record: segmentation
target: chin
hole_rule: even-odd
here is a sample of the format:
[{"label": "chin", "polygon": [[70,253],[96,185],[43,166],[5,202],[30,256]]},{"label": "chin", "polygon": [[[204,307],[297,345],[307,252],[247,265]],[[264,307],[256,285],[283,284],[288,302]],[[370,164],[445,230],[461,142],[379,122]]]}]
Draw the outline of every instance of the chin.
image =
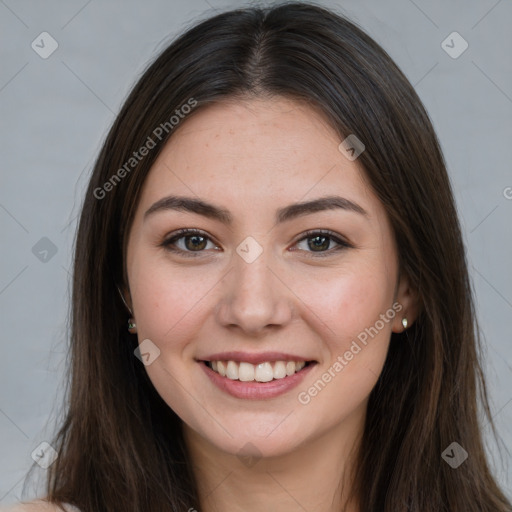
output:
[{"label": "chin", "polygon": [[[285,414],[267,414],[252,412],[247,412],[244,417],[233,419],[229,422],[222,418],[216,418],[219,423],[212,421],[206,425],[203,421],[191,427],[189,423],[186,428],[194,430],[192,436],[200,436],[204,442],[223,452],[242,458],[280,457],[291,453],[298,448],[310,438],[315,437],[312,433],[308,434],[306,425],[289,411]],[[207,431],[204,427],[209,427]]]}]

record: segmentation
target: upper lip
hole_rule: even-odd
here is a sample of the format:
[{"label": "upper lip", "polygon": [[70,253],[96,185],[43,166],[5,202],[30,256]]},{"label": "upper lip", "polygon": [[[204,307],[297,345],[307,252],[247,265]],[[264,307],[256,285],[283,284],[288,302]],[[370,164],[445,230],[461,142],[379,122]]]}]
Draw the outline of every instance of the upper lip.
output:
[{"label": "upper lip", "polygon": [[226,352],[217,353],[197,359],[201,361],[224,361],[247,362],[256,365],[264,362],[277,361],[294,361],[303,362],[314,361],[313,359],[291,354],[280,352],[272,352],[250,353],[238,351],[232,351]]}]

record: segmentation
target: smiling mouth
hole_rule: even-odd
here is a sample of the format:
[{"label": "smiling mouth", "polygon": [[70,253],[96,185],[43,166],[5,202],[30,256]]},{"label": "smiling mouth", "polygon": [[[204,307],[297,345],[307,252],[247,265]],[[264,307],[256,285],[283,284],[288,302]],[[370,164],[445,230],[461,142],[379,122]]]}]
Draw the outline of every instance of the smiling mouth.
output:
[{"label": "smiling mouth", "polygon": [[234,361],[202,361],[206,366],[216,373],[231,380],[238,380],[244,382],[269,382],[273,380],[278,380],[296,374],[308,366],[315,364],[317,361],[282,361],[264,362],[254,365],[250,363]]}]

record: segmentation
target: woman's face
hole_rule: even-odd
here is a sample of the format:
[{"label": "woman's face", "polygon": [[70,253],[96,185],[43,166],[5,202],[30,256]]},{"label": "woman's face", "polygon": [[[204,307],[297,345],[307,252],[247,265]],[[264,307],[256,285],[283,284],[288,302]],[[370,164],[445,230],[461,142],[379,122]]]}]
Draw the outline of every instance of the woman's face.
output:
[{"label": "woman's face", "polygon": [[[401,318],[406,316],[409,294],[405,280],[398,283],[397,252],[385,209],[364,180],[358,160],[350,161],[338,148],[341,140],[318,112],[298,102],[282,98],[218,103],[199,110],[181,124],[157,159],[145,182],[129,237],[127,264],[131,303],[148,375],[161,397],[185,422],[187,430],[209,445],[234,454],[250,447],[263,456],[281,455],[332,432],[353,432],[362,428],[367,400],[383,367],[392,330],[402,331]],[[196,230],[200,233],[179,233],[180,229]]]}]

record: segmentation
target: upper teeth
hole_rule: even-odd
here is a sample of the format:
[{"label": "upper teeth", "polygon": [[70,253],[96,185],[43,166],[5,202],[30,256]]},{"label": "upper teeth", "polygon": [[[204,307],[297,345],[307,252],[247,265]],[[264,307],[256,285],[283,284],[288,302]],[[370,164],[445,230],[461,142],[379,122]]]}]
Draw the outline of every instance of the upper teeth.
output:
[{"label": "upper teeth", "polygon": [[307,364],[303,361],[299,362],[293,361],[277,361],[273,364],[270,362],[265,362],[255,365],[247,362],[225,361],[209,361],[211,369],[223,376],[232,380],[249,381],[268,382],[274,379],[280,379],[294,374],[302,369]]}]

